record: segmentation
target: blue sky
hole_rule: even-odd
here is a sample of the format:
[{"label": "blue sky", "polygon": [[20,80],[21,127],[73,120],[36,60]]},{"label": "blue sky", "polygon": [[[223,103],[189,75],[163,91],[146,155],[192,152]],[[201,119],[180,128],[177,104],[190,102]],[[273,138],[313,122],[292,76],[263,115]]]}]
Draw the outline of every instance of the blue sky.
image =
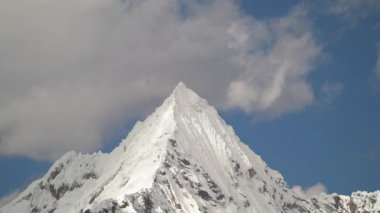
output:
[{"label": "blue sky", "polygon": [[[332,102],[314,105],[301,112],[283,116],[277,119],[252,124],[252,120],[241,113],[223,113],[223,117],[235,128],[239,136],[266,160],[268,164],[282,173],[290,185],[312,186],[315,182],[323,183],[329,192],[348,194],[356,190],[364,190],[373,191],[379,189],[380,167],[380,118],[379,113],[380,105],[379,82],[374,71],[378,54],[378,44],[380,37],[380,30],[379,26],[380,14],[369,10],[365,17],[352,17],[348,18],[325,13],[325,12],[309,10],[309,15],[312,19],[318,42],[322,44],[325,57],[309,77],[313,85],[319,85],[327,79],[333,82],[338,82],[342,85],[342,89]],[[242,1],[246,12],[254,14],[261,18],[269,16],[281,16],[292,5],[297,4],[301,1],[288,1],[282,5],[277,5],[272,1]]]},{"label": "blue sky", "polygon": [[[176,83],[181,80],[218,108],[223,118],[234,127],[239,137],[266,161],[270,167],[281,172],[290,186],[299,185],[306,189],[319,182],[325,186],[328,192],[347,194],[357,190],[375,191],[380,188],[380,64],[380,4],[373,0],[357,1],[287,1],[241,0],[237,2],[238,11],[228,3],[222,6],[207,8],[207,5],[190,5],[190,22],[173,22],[173,17],[159,16],[164,23],[144,19],[138,15],[131,17],[140,25],[150,25],[149,32],[155,32],[154,37],[139,38],[140,28],[131,30],[127,27],[130,22],[118,25],[116,20],[123,17],[123,13],[108,5],[81,5],[82,9],[101,7],[118,14],[117,19],[108,13],[96,17],[96,23],[102,23],[104,17],[116,23],[114,28],[105,28],[108,34],[99,33],[104,28],[81,28],[80,36],[70,34],[73,30],[65,25],[68,21],[66,16],[55,17],[56,23],[41,23],[38,17],[33,23],[48,31],[46,35],[38,30],[30,29],[30,37],[14,37],[0,38],[0,45],[11,43],[0,55],[9,58],[15,57],[28,60],[17,65],[17,60],[0,60],[0,76],[4,81],[1,88],[4,92],[0,97],[0,166],[2,173],[0,180],[0,197],[21,189],[36,178],[44,174],[55,159],[67,150],[89,152],[97,150],[110,151],[127,133],[137,119],[142,119],[168,95]],[[276,48],[282,48],[281,42],[276,46],[282,38],[290,38],[289,47],[303,52],[289,53],[292,57],[283,59],[295,62],[289,66],[302,67],[290,76],[289,84],[304,85],[308,93],[290,93],[285,85],[274,101],[268,102],[233,90],[232,82],[243,83],[254,88],[254,92],[266,94],[267,88],[259,87],[264,83],[255,79],[245,82],[245,77],[262,76],[254,71],[263,67],[278,68],[269,63],[273,58],[277,59]],[[208,36],[220,35],[220,41],[200,49],[195,45],[181,44],[190,51],[180,50],[181,56],[171,61],[171,51],[167,60],[160,55],[149,55],[157,49],[164,48],[158,45],[172,40],[163,32],[184,27],[183,32],[172,31],[174,35],[188,39],[205,40],[208,45]],[[219,46],[228,39],[219,34],[227,20],[237,24],[235,48],[232,52]],[[231,71],[242,67],[224,63],[229,60],[235,60],[235,55],[244,55],[240,60],[252,57],[252,61],[248,61],[245,73]],[[13,21],[2,19],[0,26],[22,26],[29,23],[22,19]],[[139,50],[146,60],[131,66],[122,63],[129,58],[139,58]],[[105,35],[100,47],[93,49],[92,43],[82,47],[85,40],[95,41]],[[12,44],[33,41],[31,49],[19,48]],[[41,50],[44,60],[37,56],[29,57],[26,51],[34,52],[35,48]],[[245,31],[252,39],[247,43],[237,43]],[[148,49],[133,49],[136,42],[142,42]],[[206,76],[216,76],[222,66],[229,68],[215,79]],[[148,70],[155,68],[164,70],[156,75]],[[286,103],[287,97],[295,98],[293,104]],[[156,11],[140,11],[161,14],[160,6]],[[26,10],[35,12],[33,6],[25,6]],[[43,18],[57,15],[53,13],[44,14]],[[220,8],[226,10],[226,15],[220,15]],[[63,39],[53,32],[66,36],[70,39]],[[47,50],[39,38],[45,38]],[[296,43],[301,38],[306,38],[305,43]],[[283,31],[281,23],[287,23],[287,28]],[[205,25],[200,20],[198,16],[207,20]],[[44,50],[51,59],[45,60]],[[136,87],[125,86],[137,82]],[[67,4],[67,8],[72,9],[74,4]],[[127,47],[115,42],[128,43]],[[243,98],[230,97],[231,93]],[[17,107],[24,104],[27,110]],[[9,2],[9,8],[17,8]],[[12,110],[6,109],[8,105],[13,106]],[[195,72],[202,69],[210,72]],[[139,72],[128,71],[138,68]],[[120,54],[126,58],[117,58]],[[79,70],[71,73],[67,70]],[[262,59],[257,62],[254,57]],[[18,2],[27,5],[25,1]]]},{"label": "blue sky", "polygon": [[[377,44],[380,38],[380,30],[378,26],[380,18],[379,13],[369,11],[363,18],[352,17],[352,19],[339,16],[324,14],[325,12],[309,10],[309,15],[312,19],[318,42],[322,44],[325,57],[309,77],[313,85],[319,85],[327,79],[333,82],[339,82],[342,86],[342,90],[332,100],[325,103],[316,104],[303,111],[272,120],[252,124],[251,119],[240,113],[223,113],[223,117],[234,126],[242,140],[248,142],[255,151],[261,154],[268,164],[282,173],[290,185],[312,186],[315,182],[323,183],[329,192],[348,194],[356,190],[366,190],[371,191],[379,189],[380,167],[378,166],[380,162],[380,99],[377,80],[374,71],[377,58]],[[280,5],[278,9],[273,1],[243,1],[247,13],[257,14],[259,17],[276,16],[282,15],[290,5],[298,4],[300,1],[286,1],[287,5]]]}]

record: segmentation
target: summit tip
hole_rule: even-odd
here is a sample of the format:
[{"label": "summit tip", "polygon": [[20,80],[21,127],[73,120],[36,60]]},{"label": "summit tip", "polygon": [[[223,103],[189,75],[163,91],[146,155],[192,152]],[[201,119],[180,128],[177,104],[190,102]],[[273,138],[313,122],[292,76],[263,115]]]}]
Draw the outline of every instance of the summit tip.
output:
[{"label": "summit tip", "polygon": [[175,88],[174,91],[186,89],[188,89],[186,85],[181,81],[180,81]]}]

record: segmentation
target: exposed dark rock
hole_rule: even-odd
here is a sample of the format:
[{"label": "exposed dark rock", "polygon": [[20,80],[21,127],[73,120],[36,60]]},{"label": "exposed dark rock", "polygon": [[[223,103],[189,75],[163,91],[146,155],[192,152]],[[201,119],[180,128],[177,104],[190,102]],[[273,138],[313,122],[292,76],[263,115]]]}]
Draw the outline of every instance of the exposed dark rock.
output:
[{"label": "exposed dark rock", "polygon": [[76,189],[77,188],[79,188],[84,184],[80,183],[79,183],[76,181],[75,180],[69,188],[69,191],[72,191]]},{"label": "exposed dark rock", "polygon": [[112,202],[111,213],[115,213],[118,206],[118,204],[117,203],[113,201],[114,202]]},{"label": "exposed dark rock", "polygon": [[47,211],[49,213],[54,213],[56,209],[57,208],[54,208]]},{"label": "exposed dark rock", "polygon": [[222,194],[219,194],[216,198],[217,200],[221,200],[225,198],[226,197]]},{"label": "exposed dark rock", "polygon": [[143,194],[144,209],[144,213],[151,213],[153,208],[153,203],[149,195],[150,194],[145,194],[144,196]]},{"label": "exposed dark rock", "polygon": [[183,164],[187,166],[191,164],[190,163],[187,159],[180,159],[180,160]]},{"label": "exposed dark rock", "polygon": [[169,141],[173,147],[176,147],[177,145],[177,141],[173,139],[169,139]]},{"label": "exposed dark rock", "polygon": [[311,198],[311,200],[313,204],[316,209],[320,209],[320,206],[317,199],[315,198]]},{"label": "exposed dark rock", "polygon": [[98,177],[94,171],[91,171],[86,173],[81,177],[84,179],[88,179],[92,178],[93,179],[97,179]]},{"label": "exposed dark rock", "polygon": [[40,181],[38,185],[41,190],[45,190],[45,186],[43,182],[41,180],[41,183]]},{"label": "exposed dark rock", "polygon": [[102,187],[100,191],[96,192],[91,198],[89,202],[89,204],[92,204],[99,195],[104,189],[104,187]]},{"label": "exposed dark rock", "polygon": [[295,200],[307,203],[310,203],[308,201],[304,199],[293,195],[293,197]]},{"label": "exposed dark rock", "polygon": [[180,182],[178,178],[175,178],[175,180],[176,184],[180,187],[178,188],[183,188],[183,184]]},{"label": "exposed dark rock", "polygon": [[68,185],[67,184],[63,184],[59,187],[57,188],[59,189],[55,189],[54,185],[50,184],[49,186],[49,190],[52,196],[57,200],[58,200],[70,189]]},{"label": "exposed dark rock", "polygon": [[259,191],[262,193],[267,193],[268,192],[267,188],[267,184],[266,181],[263,181],[263,186],[259,188]]},{"label": "exposed dark rock", "polygon": [[336,210],[337,210],[341,207],[339,206],[342,206],[341,202],[341,198],[338,196],[334,196],[333,198],[335,203],[333,204]]},{"label": "exposed dark rock", "polygon": [[50,174],[47,180],[49,182],[53,180],[59,175],[62,170],[64,166],[63,164],[59,164],[59,166],[54,168],[54,169]]},{"label": "exposed dark rock", "polygon": [[351,197],[350,200],[348,204],[349,208],[351,212],[352,213],[357,213],[357,209],[359,208],[357,206]]},{"label": "exposed dark rock", "polygon": [[291,209],[291,210],[295,209],[302,213],[308,213],[310,212],[306,209],[304,208],[306,207],[301,206],[298,204],[294,202],[292,203],[285,203],[284,206],[286,209]]},{"label": "exposed dark rock", "polygon": [[250,178],[254,177],[257,173],[253,168],[249,168],[251,169],[248,169],[249,176]]},{"label": "exposed dark rock", "polygon": [[122,206],[121,204],[120,208],[125,208],[129,206],[129,204],[128,200],[124,200],[123,202],[122,200]]},{"label": "exposed dark rock", "polygon": [[23,197],[19,200],[16,202],[18,203],[24,200],[28,200],[29,201],[31,199],[32,195],[32,193],[31,193],[27,194],[27,195]]},{"label": "exposed dark rock", "polygon": [[234,168],[235,172],[239,172],[240,168],[240,164],[236,162]]},{"label": "exposed dark rock", "polygon": [[180,209],[182,209],[181,204],[177,203],[176,205],[175,203],[175,208]]},{"label": "exposed dark rock", "polygon": [[183,179],[187,181],[190,181],[188,177],[187,177],[185,173],[183,173],[182,176]]},{"label": "exposed dark rock", "polygon": [[203,199],[207,201],[211,200],[211,197],[208,192],[203,190],[199,190],[198,193],[199,196]]},{"label": "exposed dark rock", "polygon": [[30,212],[33,213],[39,213],[40,211],[41,210],[36,207],[33,207],[32,211]]}]

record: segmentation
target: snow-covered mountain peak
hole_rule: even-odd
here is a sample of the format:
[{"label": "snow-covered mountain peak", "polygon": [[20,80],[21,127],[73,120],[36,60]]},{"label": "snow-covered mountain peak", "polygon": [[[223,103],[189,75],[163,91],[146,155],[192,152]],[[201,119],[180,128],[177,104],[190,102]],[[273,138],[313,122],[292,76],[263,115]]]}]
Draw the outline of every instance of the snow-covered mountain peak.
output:
[{"label": "snow-covered mountain peak", "polygon": [[187,94],[185,93],[190,91],[191,93],[191,89],[189,89],[182,81],[178,83],[174,89],[171,95],[171,96],[175,94],[180,95],[185,95]]},{"label": "snow-covered mountain peak", "polygon": [[202,105],[206,106],[207,105],[207,101],[201,98],[200,96],[190,89],[186,87],[186,85],[182,82],[180,82],[175,88],[171,94],[167,99],[171,101],[177,106],[175,110],[179,110],[179,112],[186,110],[190,108],[198,108]]},{"label": "snow-covered mountain peak", "polygon": [[298,196],[288,187],[281,174],[269,168],[264,161],[238,138],[232,128],[224,122],[215,109],[183,83],[179,83],[170,96],[149,116],[142,122],[138,122],[124,140],[110,153],[79,154],[75,152],[69,152],[55,162],[45,176],[35,181],[13,201],[0,209],[0,213],[15,212],[47,212],[51,213],[70,212],[90,213],[101,212],[135,213],[166,212],[187,213],[210,212],[241,213],[262,212],[270,213],[281,212],[318,212],[322,213],[343,212],[375,212],[380,210],[380,191],[372,193],[360,192],[351,196],[323,195],[309,199]]}]

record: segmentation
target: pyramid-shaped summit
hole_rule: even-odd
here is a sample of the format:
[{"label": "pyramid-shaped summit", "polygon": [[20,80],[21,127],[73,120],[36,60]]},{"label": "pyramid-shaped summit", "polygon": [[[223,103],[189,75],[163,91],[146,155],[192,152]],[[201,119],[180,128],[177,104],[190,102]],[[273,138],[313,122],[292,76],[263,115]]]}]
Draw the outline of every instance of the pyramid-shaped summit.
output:
[{"label": "pyramid-shaped summit", "polygon": [[270,213],[279,212],[373,212],[380,211],[379,192],[369,193],[362,192],[353,194],[352,196],[326,195],[310,198],[305,198],[295,194],[287,185],[279,173],[267,167],[264,161],[239,140],[232,128],[225,123],[214,108],[180,82],[170,96],[143,122],[138,122],[121,144],[110,153],[83,154],[72,152],[66,154],[58,160],[43,177],[35,181],[15,199],[0,209],[0,213],[16,212],[20,213],[33,212],[44,212],[65,213],[69,212],[90,213],[99,212],[148,213],[152,212],[179,213],[248,212]]}]

